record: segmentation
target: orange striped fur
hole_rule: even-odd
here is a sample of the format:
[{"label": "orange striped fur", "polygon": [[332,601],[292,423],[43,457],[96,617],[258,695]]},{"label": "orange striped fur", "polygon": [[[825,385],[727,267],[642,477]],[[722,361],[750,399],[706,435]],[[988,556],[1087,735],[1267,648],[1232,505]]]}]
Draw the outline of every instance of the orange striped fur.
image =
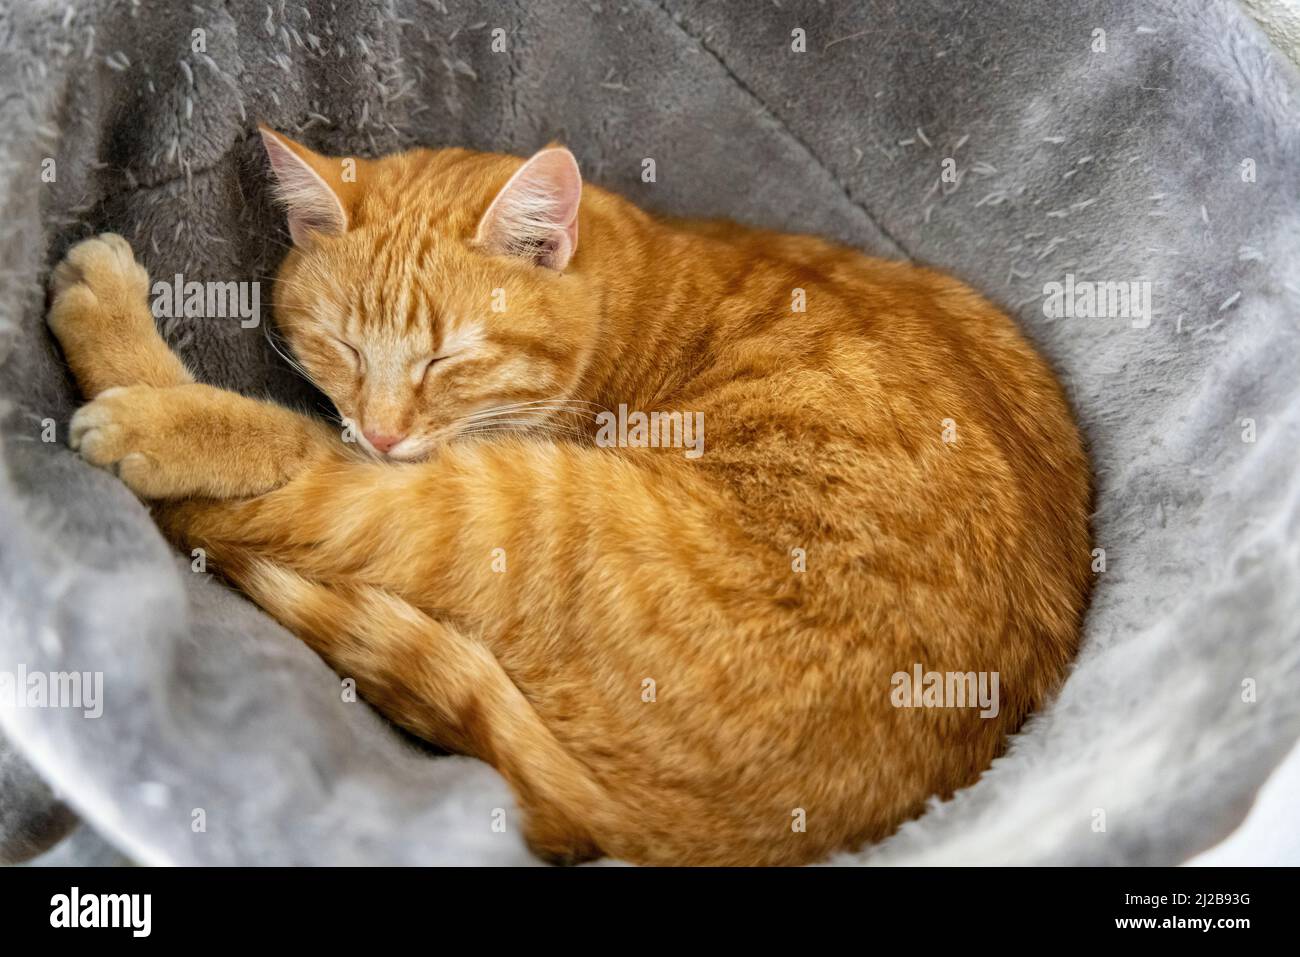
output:
[{"label": "orange striped fur", "polygon": [[[145,276],[124,240],[109,234],[77,245],[55,272],[50,324],[89,403],[72,420],[72,444],[153,503],[160,526],[183,548],[203,547],[223,574],[311,646],[391,720],[425,738],[492,763],[516,791],[530,845],[549,860],[576,861],[604,854],[648,864],[793,864],[884,837],[926,804],[976,780],[1025,717],[1053,692],[1075,651],[1090,579],[1089,472],[1079,436],[1056,380],[1003,313],[956,280],[909,264],[881,261],[815,238],[655,217],[579,179],[568,152],[554,147],[530,161],[457,149],[419,150],[345,165],[264,130],[295,242],[278,275],[274,319],[299,362],[356,428],[350,444],[335,425],[195,382],[154,331]],[[680,448],[600,447],[592,412],[618,409],[703,413],[705,454],[692,459]],[[1000,674],[999,714],[982,719],[974,708],[895,707],[893,675],[925,670]]]}]

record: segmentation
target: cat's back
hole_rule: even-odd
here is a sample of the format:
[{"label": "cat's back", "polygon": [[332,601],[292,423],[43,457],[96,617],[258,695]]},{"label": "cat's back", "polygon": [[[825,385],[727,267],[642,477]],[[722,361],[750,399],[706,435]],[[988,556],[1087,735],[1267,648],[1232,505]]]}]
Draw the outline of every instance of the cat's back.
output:
[{"label": "cat's back", "polygon": [[738,520],[765,547],[819,546],[828,584],[821,596],[832,610],[844,599],[835,589],[895,589],[900,602],[942,592],[928,607],[950,604],[947,621],[1003,622],[1013,631],[1047,631],[1055,672],[1072,654],[1090,581],[1090,472],[1084,444],[1060,381],[1008,314],[956,277],[912,263],[881,259],[818,237],[757,229],[724,221],[668,221],[676,267],[686,276],[682,309],[710,326],[711,353],[681,393],[703,408],[709,451],[696,463],[736,493]]},{"label": "cat's back", "polygon": [[1060,381],[1009,315],[965,283],[936,269],[874,257],[818,237],[759,230],[726,222],[675,222],[688,239],[683,261],[709,275],[717,294],[706,298],[717,346],[691,391],[713,413],[712,464],[720,468],[786,470],[792,459],[814,457],[833,475],[838,467],[951,508],[976,507],[989,519],[1021,515],[1046,521],[1074,546],[1085,540],[1091,481],[1083,443]]}]

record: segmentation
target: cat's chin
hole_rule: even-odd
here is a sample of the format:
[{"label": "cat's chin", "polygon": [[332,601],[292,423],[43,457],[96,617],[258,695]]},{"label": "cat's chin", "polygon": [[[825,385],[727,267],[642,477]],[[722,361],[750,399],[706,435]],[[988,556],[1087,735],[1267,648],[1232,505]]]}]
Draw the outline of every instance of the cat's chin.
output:
[{"label": "cat's chin", "polygon": [[415,462],[428,458],[435,451],[439,442],[427,439],[420,439],[407,445],[408,439],[391,449],[385,454],[380,456],[383,460],[398,462]]}]

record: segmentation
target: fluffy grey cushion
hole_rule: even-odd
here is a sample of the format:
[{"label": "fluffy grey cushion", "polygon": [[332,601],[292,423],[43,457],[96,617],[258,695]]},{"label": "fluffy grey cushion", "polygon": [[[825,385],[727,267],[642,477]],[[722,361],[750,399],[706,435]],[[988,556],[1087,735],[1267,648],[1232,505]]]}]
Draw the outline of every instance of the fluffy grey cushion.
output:
[{"label": "fluffy grey cushion", "polygon": [[[110,475],[87,468],[61,442],[77,398],[43,323],[45,276],[72,240],[109,228],[128,237],[154,276],[268,281],[287,237],[270,202],[253,120],[260,118],[326,152],[372,155],[421,143],[527,153],[556,137],[574,148],[588,177],[657,210],[820,232],[887,256],[909,256],[951,270],[1009,307],[1064,376],[1092,449],[1098,483],[1097,544],[1107,552],[1079,661],[1057,701],[1033,719],[981,781],[849,862],[1172,863],[1226,835],[1300,728],[1299,476],[1300,140],[1296,72],[1233,5],[1209,2],[714,4],[686,0],[453,4],[425,1],[186,3],[12,5],[0,14],[0,253],[0,391],[6,404],[0,476],[0,667],[104,672],[104,716],[91,720],[72,710],[0,709],[2,730],[38,771],[111,843],[138,861],[163,863],[527,862],[511,797],[495,772],[467,758],[431,756],[359,704],[343,702],[337,677],[284,630],[165,546],[141,505]],[[261,332],[231,321],[176,319],[163,325],[168,338],[207,381],[299,402],[319,401],[273,354]],[[0,774],[0,857],[30,853],[68,826],[51,793],[16,765]],[[1044,317],[1044,285],[1064,278],[1151,282],[1153,321]],[[40,441],[45,418],[59,423],[59,443]],[[657,160],[657,183],[639,179],[645,157]],[[41,181],[42,159],[56,160],[57,181]],[[493,809],[506,808],[506,832],[492,830]],[[494,29],[504,30],[507,52],[491,52]],[[806,31],[806,53],[792,51],[794,29]],[[956,182],[941,180],[944,159],[955,160]]]}]

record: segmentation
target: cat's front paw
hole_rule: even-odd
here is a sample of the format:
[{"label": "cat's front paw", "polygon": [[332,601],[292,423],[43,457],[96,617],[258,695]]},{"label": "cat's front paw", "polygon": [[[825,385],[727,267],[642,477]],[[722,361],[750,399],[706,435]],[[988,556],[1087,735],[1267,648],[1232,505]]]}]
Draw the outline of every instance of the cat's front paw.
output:
[{"label": "cat's front paw", "polygon": [[133,308],[147,299],[149,284],[147,271],[136,261],[129,243],[116,233],[105,233],[74,245],[54,270],[51,279],[53,302],[49,317],[50,328],[61,342],[74,326],[112,319],[117,314],[134,312]]},{"label": "cat's front paw", "polygon": [[141,498],[159,499],[185,495],[192,484],[189,463],[172,436],[162,390],[142,386],[110,388],[75,413],[70,422],[69,445],[89,463],[112,471]]},{"label": "cat's front paw", "polygon": [[165,387],[192,382],[192,377],[158,334],[148,299],[149,283],[147,271],[136,261],[128,241],[115,234],[107,233],[75,244],[51,274],[52,296],[48,322],[84,395],[92,399],[109,388],[142,385]]}]

